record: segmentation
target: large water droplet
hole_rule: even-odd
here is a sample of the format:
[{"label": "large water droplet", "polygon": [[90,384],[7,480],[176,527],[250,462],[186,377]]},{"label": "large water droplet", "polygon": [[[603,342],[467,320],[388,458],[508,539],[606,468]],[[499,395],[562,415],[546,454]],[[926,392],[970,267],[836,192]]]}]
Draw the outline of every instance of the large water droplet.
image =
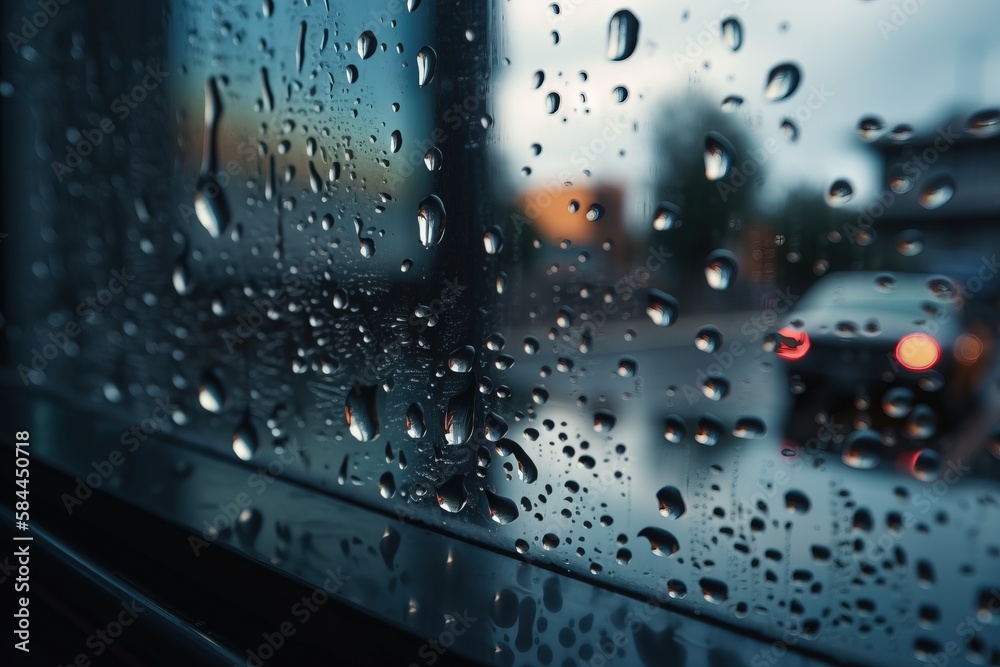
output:
[{"label": "large water droplet", "polygon": [[657,498],[659,505],[659,512],[665,517],[676,519],[680,518],[686,511],[686,507],[681,492],[675,486],[666,486],[657,491]]},{"label": "large water droplet", "polygon": [[474,347],[470,345],[466,345],[453,350],[450,354],[448,360],[448,366],[451,371],[458,373],[466,373],[471,370],[476,351]]},{"label": "large water droplet", "polygon": [[966,131],[971,135],[978,138],[983,138],[990,137],[1000,134],[1000,109],[989,109],[975,114],[971,117],[966,126]]},{"label": "large water droplet", "polygon": [[436,52],[430,46],[424,46],[418,51],[417,58],[418,84],[421,88],[432,81],[436,70],[437,58]]},{"label": "large water droplet", "polygon": [[933,179],[921,189],[918,198],[918,202],[923,208],[931,210],[938,208],[942,206],[952,199],[955,193],[955,185],[951,178],[947,176],[940,176]]},{"label": "large water droplet", "polygon": [[468,441],[473,431],[474,423],[477,383],[471,381],[465,390],[451,397],[448,402],[444,419],[444,433],[446,442],[451,445],[461,445]]},{"label": "large water droplet", "polygon": [[631,11],[623,9],[614,14],[609,23],[606,55],[609,60],[620,61],[627,59],[633,54],[638,41],[639,21]]},{"label": "large water droplet", "polygon": [[703,598],[708,602],[714,604],[722,604],[728,600],[728,586],[723,582],[716,579],[705,577],[698,582],[701,588]]},{"label": "large water droplet", "polygon": [[652,552],[657,556],[666,557],[670,557],[679,550],[679,543],[676,537],[668,531],[653,527],[646,527],[639,531],[638,535],[645,538],[649,541]]},{"label": "large water droplet", "polygon": [[457,474],[452,477],[437,487],[436,494],[436,498],[440,507],[446,511],[453,513],[458,513],[465,507],[468,501],[468,493],[465,487],[465,476],[461,474]]},{"label": "large water droplet", "polygon": [[910,412],[913,406],[914,400],[914,395],[913,391],[905,387],[895,387],[886,392],[882,400],[882,406],[886,415],[892,418],[902,418],[907,416]]},{"label": "large water droplet", "polygon": [[715,181],[725,178],[730,173],[734,151],[732,147],[724,137],[714,132],[709,132],[704,141],[704,159],[705,175],[708,180]]},{"label": "large water droplet", "polygon": [[249,461],[254,455],[258,448],[258,439],[256,430],[253,426],[249,412],[246,412],[242,420],[234,432],[232,439],[232,448],[234,453],[243,461]]},{"label": "large water droplet", "polygon": [[377,46],[377,40],[372,31],[366,30],[359,36],[357,44],[357,49],[359,56],[363,59],[368,59],[374,54]]},{"label": "large water droplet", "polygon": [[790,63],[783,63],[773,68],[768,75],[764,95],[765,99],[769,101],[779,101],[788,97],[794,93],[799,84],[801,76],[798,67]]},{"label": "large water droplet", "polygon": [[876,467],[881,459],[881,454],[884,446],[882,438],[876,431],[869,429],[855,430],[848,436],[842,451],[842,460],[848,466],[859,469],[870,469]]},{"label": "large water droplet", "polygon": [[729,288],[736,275],[737,269],[737,261],[735,255],[726,250],[716,250],[709,255],[706,260],[705,273],[706,280],[712,289],[723,291]]},{"label": "large water droplet", "polygon": [[696,333],[695,342],[697,349],[710,354],[715,352],[723,344],[723,337],[721,331],[715,327],[711,326],[704,326]]},{"label": "large water droplet", "polygon": [[681,224],[679,207],[672,203],[668,202],[661,202],[657,207],[654,213],[652,224],[654,230],[661,231],[669,230],[679,226]]},{"label": "large water droplet", "polygon": [[351,433],[358,441],[365,442],[376,439],[379,432],[379,423],[376,405],[377,385],[363,385],[357,382],[347,396],[345,402],[345,417]]},{"label": "large water droplet", "polygon": [[443,202],[433,193],[420,202],[417,213],[418,229],[421,243],[427,248],[437,245],[442,239],[445,232],[446,214]]},{"label": "large water droplet", "polygon": [[202,376],[199,386],[198,396],[199,404],[206,410],[213,413],[221,413],[225,402],[225,394],[222,381],[218,373],[214,371],[206,371]]},{"label": "large water droplet", "polygon": [[826,200],[829,205],[833,207],[839,207],[849,202],[853,197],[853,190],[849,182],[843,179],[839,179],[832,184],[828,190]]},{"label": "large water droplet", "polygon": [[658,326],[666,327],[671,325],[676,321],[679,311],[679,307],[677,301],[671,296],[661,291],[651,288],[648,294],[645,312],[652,322]]},{"label": "large water droplet", "polygon": [[722,38],[727,47],[734,52],[739,50],[742,44],[743,38],[743,31],[739,20],[734,17],[729,17],[722,22],[721,27]]},{"label": "large water droplet", "polygon": [[486,498],[489,512],[493,521],[501,525],[505,525],[517,519],[519,514],[516,503],[512,500],[494,493],[487,489],[484,489],[484,494]]},{"label": "large water droplet", "polygon": [[426,431],[423,406],[418,402],[414,402],[409,406],[405,415],[405,425],[407,436],[413,439],[418,439],[423,437]]},{"label": "large water droplet", "polygon": [[758,439],[762,438],[766,435],[767,431],[765,423],[761,419],[750,417],[745,417],[737,420],[733,430],[733,435],[739,438],[746,439]]}]

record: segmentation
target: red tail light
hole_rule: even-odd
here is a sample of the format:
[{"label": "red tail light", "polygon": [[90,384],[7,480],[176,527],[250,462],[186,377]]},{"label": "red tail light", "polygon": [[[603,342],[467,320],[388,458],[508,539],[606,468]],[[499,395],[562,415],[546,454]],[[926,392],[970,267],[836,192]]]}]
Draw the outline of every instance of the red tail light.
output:
[{"label": "red tail light", "polygon": [[798,360],[805,356],[810,348],[810,339],[806,332],[785,327],[778,330],[777,335],[777,345],[774,352],[780,357],[787,360]]}]

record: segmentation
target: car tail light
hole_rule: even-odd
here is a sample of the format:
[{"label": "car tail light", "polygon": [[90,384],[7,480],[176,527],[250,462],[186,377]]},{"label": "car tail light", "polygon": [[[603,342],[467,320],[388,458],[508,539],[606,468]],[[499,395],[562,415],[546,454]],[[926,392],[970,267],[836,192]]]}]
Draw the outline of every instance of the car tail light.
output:
[{"label": "car tail light", "polygon": [[931,336],[924,333],[912,333],[901,338],[895,349],[895,359],[906,369],[916,371],[922,371],[932,367],[940,360],[941,353],[940,344]]},{"label": "car tail light", "polygon": [[787,360],[798,360],[805,356],[811,346],[809,335],[805,332],[786,327],[778,330],[777,335],[777,345],[774,352],[780,357]]}]

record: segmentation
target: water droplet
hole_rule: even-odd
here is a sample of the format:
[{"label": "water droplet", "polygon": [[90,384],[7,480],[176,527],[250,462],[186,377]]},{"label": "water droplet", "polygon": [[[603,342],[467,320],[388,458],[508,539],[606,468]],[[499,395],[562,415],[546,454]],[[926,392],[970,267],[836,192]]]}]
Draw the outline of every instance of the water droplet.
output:
[{"label": "water droplet", "polygon": [[436,52],[430,46],[424,46],[418,51],[417,58],[418,84],[421,88],[432,81],[436,70],[437,56]]},{"label": "water droplet", "polygon": [[248,411],[244,415],[243,419],[237,427],[232,437],[232,448],[237,457],[244,461],[249,461],[254,455],[258,448],[258,439],[256,431],[253,425]]},{"label": "water droplet", "polygon": [[703,597],[706,601],[712,604],[722,604],[728,600],[728,587],[724,582],[711,578],[706,577],[699,581]]},{"label": "water droplet", "polygon": [[664,438],[669,442],[676,444],[680,443],[686,435],[686,427],[682,418],[675,415],[666,417],[664,424]]},{"label": "water droplet", "polygon": [[510,523],[518,518],[519,514],[516,503],[512,500],[494,493],[487,489],[484,489],[484,494],[486,498],[489,512],[492,520],[501,525],[505,525]]},{"label": "water droplet", "polygon": [[845,179],[839,179],[832,184],[828,190],[826,200],[829,205],[833,207],[838,207],[842,206],[851,200],[853,196],[853,190],[850,184]]},{"label": "water droplet", "polygon": [[906,422],[904,430],[907,436],[913,439],[926,439],[932,437],[936,431],[937,421],[937,416],[934,410],[929,406],[921,404],[913,408]]},{"label": "water droplet", "polygon": [[706,137],[704,143],[704,165],[706,178],[711,181],[717,181],[726,177],[730,172],[734,151],[728,141],[717,133],[711,132]]},{"label": "water droplet", "polygon": [[721,26],[721,30],[723,41],[731,51],[738,51],[742,45],[743,37],[743,31],[740,22],[734,17],[729,17],[722,22]]},{"label": "water droplet", "polygon": [[798,129],[794,122],[786,118],[780,123],[779,128],[782,134],[788,141],[793,142],[797,141],[799,134]]},{"label": "water droplet", "polygon": [[400,130],[394,130],[390,135],[390,153],[397,153],[401,149],[402,143],[402,136]]},{"label": "water droplet", "polygon": [[413,439],[418,439],[423,437],[426,431],[423,406],[418,402],[414,402],[409,406],[405,415],[405,424],[407,436]]},{"label": "water droplet", "polygon": [[686,507],[681,492],[675,486],[666,486],[657,491],[657,498],[659,505],[660,514],[667,518],[678,519],[685,513]]},{"label": "water droplet", "polygon": [[638,362],[634,359],[626,357],[619,361],[616,373],[619,377],[630,378],[634,377],[636,375],[638,368]]},{"label": "water droplet", "polygon": [[715,327],[711,326],[704,326],[696,333],[695,340],[695,345],[697,349],[710,354],[715,352],[723,344],[723,337],[721,331]]},{"label": "water droplet", "polygon": [[913,391],[905,387],[895,387],[886,392],[882,400],[882,406],[885,414],[891,418],[902,418],[907,416],[913,407],[914,397]]},{"label": "water droplet", "polygon": [[535,387],[532,391],[532,399],[534,403],[540,405],[544,405],[548,401],[549,397],[548,391],[541,387]]},{"label": "water droplet", "polygon": [[739,438],[746,439],[761,439],[766,435],[767,431],[765,424],[761,419],[748,417],[738,419],[733,430],[733,435]]},{"label": "water droplet", "polygon": [[731,95],[723,99],[721,106],[721,111],[728,113],[732,113],[741,107],[744,101],[742,97]]},{"label": "water droplet", "polygon": [[466,373],[471,370],[472,364],[476,351],[474,347],[470,345],[466,345],[453,350],[450,354],[448,360],[448,366],[451,371],[458,373]]},{"label": "water droplet", "polygon": [[994,136],[1000,133],[1000,109],[989,109],[975,114],[971,117],[966,126],[966,131],[971,135],[977,138],[985,138]]},{"label": "water droplet", "polygon": [[798,67],[790,63],[783,63],[773,68],[768,75],[764,95],[765,99],[773,102],[785,99],[794,93],[799,84],[801,76]]},{"label": "water droplet", "polygon": [[728,251],[724,250],[716,250],[710,254],[706,260],[705,273],[706,280],[711,288],[717,290],[722,291],[728,289],[735,278],[737,271],[737,261],[735,255]]},{"label": "water droplet", "polygon": [[443,202],[435,195],[430,195],[420,202],[417,214],[418,228],[420,240],[425,248],[429,248],[440,243],[444,235],[445,230],[446,214]]},{"label": "water droplet", "polygon": [[207,79],[205,90],[205,122],[203,152],[201,171],[195,188],[194,209],[197,219],[213,238],[219,238],[229,222],[229,210],[224,191],[217,178],[217,125],[222,112],[222,108],[215,77]]},{"label": "water droplet", "polygon": [[437,487],[436,494],[436,498],[439,506],[446,511],[453,513],[458,513],[465,507],[468,501],[468,493],[465,487],[465,476],[461,474],[457,474],[452,477]]},{"label": "water droplet", "polygon": [[951,200],[955,193],[955,188],[954,183],[950,177],[946,176],[940,176],[932,180],[921,189],[918,197],[918,201],[923,208],[931,210],[939,208]]},{"label": "water droplet", "polygon": [[628,89],[623,86],[618,86],[613,89],[613,94],[615,99],[618,104],[622,104],[628,99],[629,93]]},{"label": "water droplet", "polygon": [[363,385],[357,382],[347,396],[345,402],[345,414],[346,422],[352,435],[360,442],[367,442],[377,438],[379,431],[379,423],[376,405],[377,385]]},{"label": "water droplet", "polygon": [[666,327],[671,325],[676,321],[679,311],[679,307],[677,301],[671,296],[661,291],[655,289],[651,289],[648,294],[645,312],[652,322],[658,326]]},{"label": "water droplet", "polygon": [[484,234],[483,239],[484,247],[488,255],[496,255],[502,250],[503,244],[503,236],[502,232],[498,226],[491,226]]},{"label": "water droplet", "polygon": [[614,14],[609,23],[606,55],[609,60],[616,61],[622,61],[628,58],[633,54],[638,41],[639,21],[631,11],[623,9]]},{"label": "water droplet", "polygon": [[500,415],[494,412],[490,412],[485,421],[484,434],[487,440],[491,442],[496,442],[502,439],[508,430],[508,424]]},{"label": "water droplet", "polygon": [[523,343],[523,348],[525,352],[530,355],[537,355],[540,349],[540,345],[539,341],[535,338],[531,336],[526,336]]},{"label": "water droplet", "polygon": [[704,395],[711,400],[716,401],[720,401],[728,395],[729,389],[729,382],[724,378],[716,376],[707,376],[701,383],[701,390]]},{"label": "water droplet", "polygon": [[842,460],[846,465],[858,469],[873,469],[879,464],[884,445],[881,437],[876,431],[869,429],[857,430],[850,434],[844,444],[842,452]]},{"label": "water droplet", "polygon": [[908,470],[913,477],[921,481],[928,482],[932,482],[936,480],[940,474],[942,461],[940,454],[933,449],[925,448],[915,453],[903,456],[909,460]]},{"label": "water droplet", "polygon": [[222,411],[225,401],[225,393],[223,387],[223,383],[218,373],[214,371],[206,371],[202,376],[199,386],[198,395],[199,404],[208,412],[219,413]]},{"label": "water droplet", "polygon": [[513,455],[518,465],[518,472],[520,479],[526,483],[532,483],[538,478],[538,473],[537,468],[533,462],[521,446],[512,440],[504,438],[495,443],[495,449],[498,454],[502,456]]},{"label": "water droplet", "polygon": [[357,50],[359,55],[363,60],[371,57],[375,52],[377,45],[377,40],[372,31],[366,30],[359,36],[357,44]]},{"label": "water droplet", "polygon": [[668,202],[661,202],[657,207],[654,213],[652,224],[654,230],[661,231],[669,230],[680,226],[681,222],[680,217],[680,209],[675,204]]},{"label": "water droplet", "polygon": [[798,490],[793,490],[786,491],[785,498],[786,508],[790,511],[797,514],[804,514],[810,511],[811,503],[806,494]]},{"label": "water droplet", "polygon": [[190,278],[187,259],[186,255],[181,255],[175,264],[172,274],[172,284],[178,295],[185,296],[191,293],[193,288],[193,284]]},{"label": "water droplet", "polygon": [[885,126],[882,120],[873,116],[869,116],[861,119],[858,125],[858,135],[863,141],[870,142],[874,141],[881,137],[885,131]]},{"label": "water droplet", "polygon": [[667,582],[667,588],[668,596],[673,599],[682,599],[686,597],[687,593],[687,586],[681,581],[677,579],[672,579]]},{"label": "water droplet", "polygon": [[599,410],[594,413],[594,429],[596,432],[605,433],[610,432],[616,424],[617,420],[616,416],[612,412],[605,410]]},{"label": "water droplet", "polygon": [[694,437],[697,442],[706,446],[713,446],[717,443],[722,433],[722,426],[720,422],[713,417],[706,415],[699,419]]},{"label": "water droplet", "polygon": [[474,426],[477,382],[470,382],[466,389],[451,397],[448,402],[444,419],[444,433],[446,442],[451,445],[461,445],[468,441],[472,434]]},{"label": "water droplet", "polygon": [[425,167],[432,172],[440,170],[441,168],[443,158],[440,150],[436,147],[431,147],[426,152],[423,159]]},{"label": "water droplet", "polygon": [[558,111],[560,103],[560,97],[556,92],[552,92],[547,95],[546,100],[546,109],[548,114],[554,114]]},{"label": "water droplet", "polygon": [[396,492],[396,487],[395,480],[391,472],[386,471],[380,478],[379,485],[380,494],[383,498],[388,499],[392,498]]},{"label": "water droplet", "polygon": [[895,244],[896,249],[899,254],[906,257],[912,257],[920,254],[924,248],[923,234],[918,230],[911,229],[900,232],[897,236]]},{"label": "water droplet", "polygon": [[679,549],[679,543],[675,536],[669,532],[659,528],[651,527],[646,527],[639,531],[638,536],[646,538],[649,542],[652,551],[655,555],[663,557],[669,557],[676,553]]}]

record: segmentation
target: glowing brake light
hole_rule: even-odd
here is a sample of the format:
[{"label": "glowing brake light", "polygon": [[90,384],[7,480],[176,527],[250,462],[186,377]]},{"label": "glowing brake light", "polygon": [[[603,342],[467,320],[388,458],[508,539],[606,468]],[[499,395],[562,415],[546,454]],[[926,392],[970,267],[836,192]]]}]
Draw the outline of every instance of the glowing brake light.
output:
[{"label": "glowing brake light", "polygon": [[905,336],[898,343],[895,350],[895,358],[902,366],[910,370],[917,371],[929,369],[937,363],[941,355],[941,348],[935,339],[926,333],[913,333]]},{"label": "glowing brake light", "polygon": [[786,327],[777,331],[777,346],[774,352],[780,357],[787,360],[798,360],[805,356],[811,346],[809,337],[806,332]]}]

